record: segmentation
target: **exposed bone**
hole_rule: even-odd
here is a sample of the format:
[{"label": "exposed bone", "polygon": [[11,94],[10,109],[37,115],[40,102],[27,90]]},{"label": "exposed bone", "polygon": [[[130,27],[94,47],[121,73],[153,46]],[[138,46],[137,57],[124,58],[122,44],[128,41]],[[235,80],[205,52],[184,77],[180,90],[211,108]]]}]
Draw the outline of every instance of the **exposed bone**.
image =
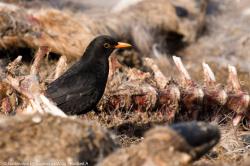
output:
[{"label": "exposed bone", "polygon": [[[3,34],[0,43],[1,47],[10,49],[12,46],[32,48],[37,48],[40,42],[42,37],[45,41],[56,53],[64,55],[68,57],[73,56],[77,57],[81,56],[84,49],[92,38],[96,35],[102,33],[113,34],[119,38],[134,39],[139,50],[146,47],[151,46],[154,38],[149,32],[153,32],[157,31],[159,27],[168,32],[169,30],[184,36],[184,38],[188,38],[188,34],[195,34],[198,25],[192,22],[195,27],[191,26],[189,21],[184,19],[179,20],[176,16],[174,7],[167,1],[161,1],[162,3],[158,3],[148,0],[135,6],[131,9],[125,9],[127,14],[122,16],[118,13],[113,19],[109,17],[101,19],[102,25],[98,21],[86,16],[74,18],[69,13],[46,9],[34,11],[29,9],[25,10],[15,5],[11,6],[4,3],[0,3],[1,11],[1,27]],[[241,90],[240,83],[237,76],[237,72],[235,66],[229,66],[229,74],[228,89],[226,92],[221,85],[217,84],[213,72],[207,64],[203,64],[205,79],[205,86],[203,87],[198,85],[193,81],[182,63],[180,58],[174,56],[174,61],[184,80],[182,83],[170,83],[166,85],[167,81],[158,70],[156,65],[151,67],[155,74],[155,78],[153,78],[146,73],[131,69],[125,69],[119,65],[112,67],[111,71],[112,75],[110,80],[113,84],[108,88],[108,102],[114,102],[117,107],[121,107],[125,106],[130,108],[135,105],[136,109],[146,109],[158,107],[168,111],[170,119],[177,115],[180,106],[186,107],[190,111],[194,111],[206,107],[210,109],[209,105],[204,105],[204,96],[211,99],[209,104],[215,103],[237,113],[236,117],[233,121],[234,124],[238,124],[242,117],[249,113],[249,95]],[[47,99],[40,95],[40,89],[37,74],[40,61],[37,57],[31,71],[31,76],[20,77],[14,72],[21,60],[14,61],[12,66],[9,70],[13,77],[9,76],[7,79],[12,86],[21,93],[21,96],[32,100],[28,107],[31,110],[37,109],[43,113],[45,108],[49,113],[55,109],[53,103],[47,103]],[[154,9],[155,14],[149,14],[151,18],[145,17],[141,17],[139,13],[147,11],[147,4],[151,5],[158,4]],[[122,22],[131,25],[133,30],[137,20],[138,24],[136,31],[132,31],[128,26],[121,25]],[[164,11],[167,19],[163,21],[157,19]],[[125,74],[118,73],[117,68],[125,70]],[[145,38],[144,34],[148,35],[145,44],[141,39]],[[163,2],[169,7],[163,8]],[[78,20],[83,20],[84,24],[80,24]],[[60,60],[57,67],[60,72]],[[202,21],[204,15],[199,14]],[[56,78],[61,74],[55,73]],[[168,11],[173,12],[171,16]],[[188,24],[186,28],[183,23]],[[187,32],[191,29],[193,33]],[[41,54],[40,60],[44,56]],[[192,15],[193,19],[196,14]],[[111,79],[115,78],[116,82]],[[5,13],[9,13],[7,17]]]},{"label": "exposed bone", "polygon": [[21,63],[22,57],[23,56],[18,56],[13,62],[9,63],[7,67],[6,68],[8,73],[12,75],[15,75],[17,69]]},{"label": "exposed bone", "polygon": [[232,90],[239,91],[241,90],[241,87],[239,82],[236,68],[234,66],[228,65],[229,76],[228,81],[228,85],[231,86]]},{"label": "exposed bone", "polygon": [[213,104],[216,103],[220,105],[220,106],[224,106],[226,104],[228,97],[228,96],[226,92],[222,87],[223,86],[218,85],[217,86],[211,87],[204,87],[204,89],[205,97],[206,97],[208,101],[205,103],[209,103]]},{"label": "exposed bone", "polygon": [[33,109],[37,109],[39,111],[37,112],[44,113],[49,113],[56,116],[67,117],[67,115],[61,110],[50,101],[49,100],[48,98],[41,94],[35,99],[36,100],[31,101],[31,106],[32,104]]},{"label": "exposed bone", "polygon": [[148,83],[146,80],[151,80],[152,76],[148,73],[143,72],[134,68],[132,69],[123,66],[119,63],[115,57],[111,56],[110,63],[110,67],[109,78],[104,97],[102,99],[100,103],[102,107],[101,109],[108,110],[113,109],[111,110],[124,109],[124,108],[128,109],[132,108],[137,110],[141,110],[145,111],[150,110],[155,107],[157,102],[158,96],[157,89]]},{"label": "exposed bone", "polygon": [[35,59],[31,67],[31,69],[30,74],[33,75],[37,75],[38,73],[39,66],[41,62],[41,61],[46,54],[48,54],[49,50],[49,47],[47,46],[41,46],[37,52],[35,56]]},{"label": "exposed bone", "polygon": [[155,63],[153,59],[147,58],[142,59],[144,60],[144,65],[153,70],[154,74],[154,77],[157,83],[160,88],[161,89],[165,88],[168,82],[167,78],[164,75],[159,68]]},{"label": "exposed bone", "polygon": [[[19,79],[16,79],[12,77],[9,74],[4,81],[6,83],[10,85],[11,86],[25,97],[28,98],[32,98],[31,94],[27,93],[28,91],[25,86],[22,86],[22,82],[24,81],[24,77],[19,77]],[[29,80],[31,80],[30,78]]]},{"label": "exposed bone", "polygon": [[56,79],[61,75],[67,70],[67,57],[65,56],[61,56],[58,62],[55,70],[55,74],[54,79]]},{"label": "exposed bone", "polygon": [[[216,79],[211,69],[207,64],[203,63],[205,85],[202,87],[195,83],[191,78],[184,66],[180,58],[174,57],[175,62],[185,81],[181,84],[172,80],[168,80],[161,72],[156,64],[150,59],[146,58],[144,61],[144,65],[153,70],[154,76],[149,73],[143,72],[134,68],[128,68],[120,64],[115,57],[112,56],[110,63],[110,71],[109,80],[104,97],[100,103],[102,110],[114,110],[118,109],[150,111],[156,108],[159,111],[165,113],[167,122],[170,122],[182,116],[189,116],[186,118],[196,119],[201,110],[207,110],[212,111],[213,108],[225,108],[230,111],[233,111],[237,114],[233,121],[233,125],[237,125],[243,117],[248,115],[249,95],[241,90],[235,67],[229,67],[229,87],[226,92],[221,85],[216,83]],[[44,96],[41,92],[37,75],[39,71],[39,63],[44,55],[36,56],[33,68],[33,75],[23,76],[17,76],[7,75],[6,82],[19,92],[26,100],[26,105],[25,112],[32,112],[36,111],[42,113],[48,112],[49,113],[60,116],[65,117],[66,115]],[[4,108],[10,108],[7,103],[3,103]],[[219,107],[213,107],[213,105],[217,105]],[[14,64],[12,68],[16,68]],[[182,112],[179,114],[180,108]],[[182,110],[188,111],[184,113]]]},{"label": "exposed bone", "polygon": [[227,103],[227,107],[235,112],[236,112],[236,116],[233,120],[233,125],[236,126],[238,125],[244,115],[246,115],[248,110],[250,98],[248,94],[248,93],[242,91],[241,88],[239,80],[237,75],[237,71],[235,67],[230,65],[228,67],[229,72],[228,83],[228,93],[229,95]]},{"label": "exposed bone", "polygon": [[176,64],[177,68],[181,74],[182,77],[184,82],[186,83],[187,82],[191,80],[191,78],[189,74],[183,64],[180,57],[173,56],[174,63]]},{"label": "exposed bone", "polygon": [[204,74],[204,82],[206,86],[210,86],[208,85],[213,84],[216,82],[215,76],[208,64],[204,63],[201,65],[203,66]]},{"label": "exposed bone", "polygon": [[184,105],[189,112],[189,114],[192,114],[192,116],[195,120],[197,118],[199,110],[200,111],[201,111],[204,94],[203,90],[192,80],[188,72],[184,66],[181,60],[181,58],[174,56],[173,55],[173,59],[176,65],[178,70],[180,73],[182,77],[182,83],[181,100]]},{"label": "exposed bone", "polygon": [[[38,77],[39,67],[42,59],[48,51],[49,50],[47,46],[40,47],[35,57],[34,63],[31,67],[30,75],[15,78],[10,75],[8,75],[6,79],[4,81],[10,85],[28,100],[29,105],[25,108],[29,111],[26,112],[32,112],[31,109],[32,107],[33,112],[45,113],[49,113],[55,115],[63,117],[66,117],[66,114],[63,112],[52,103],[42,94],[40,89]],[[18,58],[12,65],[14,66],[18,63],[15,62],[20,62],[22,58]]]},{"label": "exposed bone", "polygon": [[206,99],[207,100],[206,103],[218,103],[218,104],[223,106],[227,101],[227,94],[221,85],[217,84],[216,83],[216,79],[214,74],[212,70],[207,63],[203,63],[204,77],[204,91]]}]

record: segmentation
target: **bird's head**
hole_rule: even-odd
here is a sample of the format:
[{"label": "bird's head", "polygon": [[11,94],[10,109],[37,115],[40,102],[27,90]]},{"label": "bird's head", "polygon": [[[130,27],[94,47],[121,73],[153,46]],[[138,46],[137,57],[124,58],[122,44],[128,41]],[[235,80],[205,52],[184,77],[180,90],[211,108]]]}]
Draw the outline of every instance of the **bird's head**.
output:
[{"label": "bird's head", "polygon": [[114,50],[120,48],[126,48],[131,47],[131,45],[127,43],[119,42],[117,41],[113,38],[110,36],[102,35],[97,37],[93,40],[91,42],[87,48],[86,51],[86,53],[89,52],[93,53],[96,56],[102,56],[109,57]]}]

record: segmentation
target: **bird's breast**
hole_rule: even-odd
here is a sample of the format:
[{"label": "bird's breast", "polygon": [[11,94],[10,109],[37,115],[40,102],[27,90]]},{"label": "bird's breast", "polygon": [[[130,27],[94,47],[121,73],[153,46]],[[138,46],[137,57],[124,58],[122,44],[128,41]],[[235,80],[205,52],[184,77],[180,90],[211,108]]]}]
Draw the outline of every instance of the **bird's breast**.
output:
[{"label": "bird's breast", "polygon": [[98,62],[94,65],[96,66],[92,68],[95,70],[93,71],[96,79],[97,87],[104,89],[105,89],[106,84],[108,76],[109,70],[109,66],[108,59],[105,63],[105,61]]}]

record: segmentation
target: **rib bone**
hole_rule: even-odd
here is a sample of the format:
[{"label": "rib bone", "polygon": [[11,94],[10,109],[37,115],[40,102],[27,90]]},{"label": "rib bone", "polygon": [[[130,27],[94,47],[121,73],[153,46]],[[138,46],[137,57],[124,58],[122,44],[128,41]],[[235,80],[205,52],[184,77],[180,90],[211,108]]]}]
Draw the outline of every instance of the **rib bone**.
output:
[{"label": "rib bone", "polygon": [[[66,117],[66,114],[59,109],[42,94],[40,89],[38,73],[39,72],[39,68],[41,61],[45,54],[47,54],[49,50],[47,46],[43,46],[41,47],[40,47],[35,57],[34,63],[31,67],[30,75],[24,76],[15,77],[15,78],[10,75],[8,75],[4,81],[6,83],[10,85],[16,90],[23,96],[25,97],[28,102],[26,103],[28,103],[26,108],[27,112],[31,112],[48,113],[59,116],[64,117]],[[14,66],[10,68],[15,68],[15,65],[16,65],[21,62],[21,57],[17,57],[19,58],[11,65],[14,65]]]},{"label": "rib bone", "polygon": [[228,68],[229,73],[228,82],[228,92],[227,92],[229,95],[227,103],[227,107],[235,112],[236,112],[236,116],[233,120],[233,125],[236,126],[239,124],[244,115],[245,115],[248,113],[249,101],[250,99],[248,93],[241,90],[241,88],[238,77],[236,68],[233,66],[229,65]]},{"label": "rib bone", "polygon": [[207,63],[203,63],[204,79],[204,88],[203,88],[206,98],[206,103],[215,102],[213,103],[218,103],[220,105],[224,105],[227,101],[227,94],[226,92],[221,85],[216,83],[216,79],[214,74],[212,70]]},{"label": "rib bone", "polygon": [[[100,104],[102,110],[123,110],[121,109],[145,111],[157,110],[164,113],[163,116],[169,123],[176,119],[182,120],[199,119],[206,113],[207,115],[211,117],[215,116],[222,111],[232,111],[236,114],[233,120],[233,125],[238,125],[243,117],[249,118],[249,102],[250,98],[247,92],[244,92],[241,88],[236,69],[233,65],[228,67],[229,73],[228,84],[226,88],[217,82],[214,74],[208,64],[204,63],[202,64],[204,73],[204,84],[203,86],[196,83],[190,76],[179,57],[172,57],[182,78],[182,83],[172,80],[165,77],[154,62],[150,59],[144,59],[144,66],[150,69],[147,71],[153,71],[154,75],[134,68],[131,69],[120,64],[115,57],[111,57],[109,80],[104,97],[101,101]],[[47,112],[56,115],[65,117],[66,115],[43,95],[39,86],[39,79],[38,75],[40,62],[46,53],[47,47],[41,48],[36,57],[32,69],[31,74],[26,76],[15,76],[15,72],[8,72],[5,82],[10,85],[26,99],[26,112],[32,112],[37,111],[41,113]],[[20,57],[10,65],[10,69],[15,69],[20,62],[21,57]],[[8,112],[10,107],[7,101],[0,104]]]},{"label": "rib bone", "polygon": [[173,59],[177,67],[177,68],[181,75],[183,80],[182,82],[181,93],[182,102],[185,107],[192,116],[192,118],[193,118],[197,119],[198,115],[201,110],[204,93],[202,89],[192,80],[188,72],[184,66],[181,60],[181,58],[174,56],[173,55]]},{"label": "rib bone", "polygon": [[180,57],[173,56],[174,63],[176,64],[177,68],[181,74],[182,77],[185,81],[190,80],[191,80],[191,78],[189,74],[185,68],[182,62]]},{"label": "rib bone", "polygon": [[208,64],[204,63],[201,65],[203,66],[204,76],[204,80],[205,86],[208,86],[215,83],[216,81],[216,80],[215,76],[213,72],[209,66]]}]

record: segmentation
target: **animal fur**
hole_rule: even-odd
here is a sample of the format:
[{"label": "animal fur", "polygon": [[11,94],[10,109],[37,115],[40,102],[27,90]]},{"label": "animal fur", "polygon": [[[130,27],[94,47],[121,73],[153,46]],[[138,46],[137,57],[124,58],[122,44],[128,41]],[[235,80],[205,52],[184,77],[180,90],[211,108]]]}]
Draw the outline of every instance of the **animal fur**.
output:
[{"label": "animal fur", "polygon": [[[155,43],[165,42],[166,38],[169,33],[175,33],[183,37],[183,41],[188,42],[194,41],[198,35],[199,31],[204,25],[204,14],[205,6],[202,10],[186,9],[195,11],[190,12],[190,16],[180,17],[177,15],[176,8],[170,0],[156,0],[158,1],[143,0],[127,8],[115,13],[105,12],[92,14],[82,13],[75,14],[68,11],[62,11],[55,9],[26,9],[16,5],[2,2],[0,6],[0,23],[1,37],[0,48],[3,50],[18,48],[25,48],[36,49],[41,45],[46,45],[50,47],[54,53],[67,56],[68,60],[80,57],[88,44],[94,37],[100,34],[109,34],[116,37],[121,40],[127,40],[132,42],[134,46],[138,50],[144,55],[150,55],[152,47]],[[197,2],[192,0],[188,3],[195,3]],[[203,0],[205,5],[207,3]]]}]

